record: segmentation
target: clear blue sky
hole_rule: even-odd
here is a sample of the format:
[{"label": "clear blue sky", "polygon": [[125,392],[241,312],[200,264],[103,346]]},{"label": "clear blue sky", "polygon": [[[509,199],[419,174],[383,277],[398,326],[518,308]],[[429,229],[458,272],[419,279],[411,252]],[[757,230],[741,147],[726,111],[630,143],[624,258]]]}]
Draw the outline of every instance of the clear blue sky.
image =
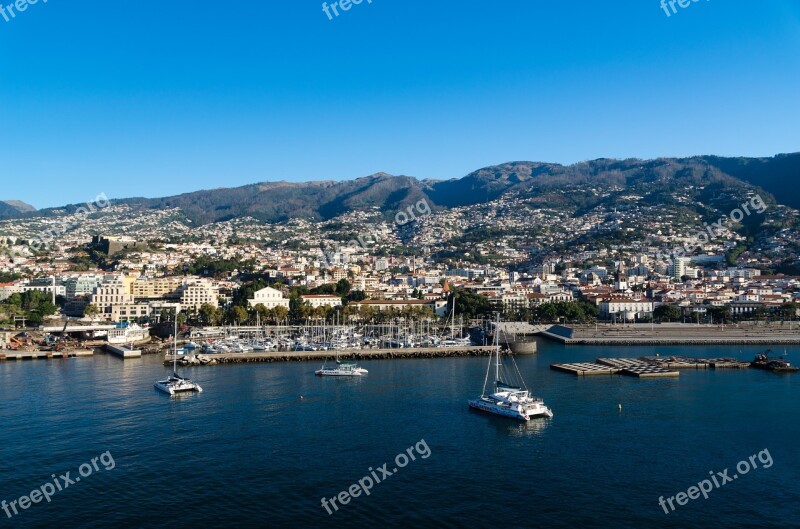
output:
[{"label": "clear blue sky", "polygon": [[646,157],[701,154],[760,155],[800,151],[800,3],[795,0],[700,0],[668,18],[657,0],[580,1],[505,0],[479,1],[367,0],[330,21],[317,0],[170,1],[40,0],[8,23],[0,16],[0,199],[21,199],[39,208],[85,201],[104,191],[109,197],[162,196],[195,190],[273,180],[349,179],[380,171],[437,179],[460,177],[483,166],[520,159],[569,163],[601,157]]}]

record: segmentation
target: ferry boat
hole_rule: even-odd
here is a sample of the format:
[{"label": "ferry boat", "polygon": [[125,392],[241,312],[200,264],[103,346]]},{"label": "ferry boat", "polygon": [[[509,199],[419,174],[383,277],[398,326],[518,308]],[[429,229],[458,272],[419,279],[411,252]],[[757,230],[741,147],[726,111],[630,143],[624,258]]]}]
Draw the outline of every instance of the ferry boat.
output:
[{"label": "ferry boat", "polygon": [[318,376],[362,376],[368,374],[368,370],[358,367],[356,363],[345,363],[337,360],[336,367],[327,367],[324,362],[322,368],[314,372]]},{"label": "ferry boat", "polygon": [[[481,396],[468,402],[470,408],[523,421],[528,421],[535,418],[553,418],[553,412],[546,406],[541,398],[531,396],[529,391],[525,388],[521,373],[516,369],[519,379],[523,384],[519,386],[510,385],[502,381],[500,373],[501,369],[499,337],[499,316],[495,333],[495,348],[493,353],[490,357],[483,389]],[[487,384],[493,358],[495,365],[495,372],[494,393],[487,394]]]},{"label": "ferry boat", "polygon": [[136,342],[141,342],[149,339],[149,327],[142,327],[134,323],[130,323],[128,324],[119,324],[113,329],[108,330],[107,341],[110,344],[126,344]]}]

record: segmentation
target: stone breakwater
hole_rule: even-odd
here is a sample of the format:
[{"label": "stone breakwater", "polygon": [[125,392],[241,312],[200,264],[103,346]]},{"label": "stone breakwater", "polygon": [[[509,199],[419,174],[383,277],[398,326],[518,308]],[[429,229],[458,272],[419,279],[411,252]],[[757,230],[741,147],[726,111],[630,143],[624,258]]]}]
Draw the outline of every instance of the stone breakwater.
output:
[{"label": "stone breakwater", "polygon": [[[426,358],[473,357],[488,356],[495,349],[490,346],[475,346],[471,347],[389,349],[325,351],[300,351],[249,353],[233,353],[211,354],[207,355],[199,354],[197,356],[215,360],[219,364],[258,363],[317,361],[322,361],[326,359],[353,360],[357,361],[379,359]],[[165,357],[165,364],[171,364],[173,360],[172,354]],[[179,355],[179,359],[185,356]]]}]

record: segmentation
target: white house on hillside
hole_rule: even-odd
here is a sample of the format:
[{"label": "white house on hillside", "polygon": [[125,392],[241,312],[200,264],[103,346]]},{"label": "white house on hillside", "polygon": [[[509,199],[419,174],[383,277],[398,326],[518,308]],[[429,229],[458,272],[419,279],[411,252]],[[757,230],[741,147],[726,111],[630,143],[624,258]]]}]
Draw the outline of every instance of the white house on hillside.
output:
[{"label": "white house on hillside", "polygon": [[265,306],[268,309],[272,309],[281,306],[289,308],[289,300],[284,297],[281,291],[268,287],[267,287],[254,293],[254,299],[249,299],[248,302],[251,307],[254,307],[260,304]]}]

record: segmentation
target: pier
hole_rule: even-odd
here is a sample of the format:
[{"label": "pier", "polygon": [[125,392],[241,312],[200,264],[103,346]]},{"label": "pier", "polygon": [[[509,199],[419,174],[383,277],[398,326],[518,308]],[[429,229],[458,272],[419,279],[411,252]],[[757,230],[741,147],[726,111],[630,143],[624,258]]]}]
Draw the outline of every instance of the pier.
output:
[{"label": "pier", "polygon": [[94,355],[94,351],[90,350],[75,350],[71,351],[61,351],[57,352],[49,351],[11,351],[0,354],[0,361],[11,360],[32,360],[43,359],[47,360],[56,359],[62,359],[82,357],[90,357]]},{"label": "pier", "polygon": [[123,359],[141,358],[143,352],[139,349],[136,349],[131,346],[119,346],[108,344],[105,347],[106,351],[113,355]]},{"label": "pier", "polygon": [[[359,360],[405,358],[432,358],[489,356],[496,348],[489,346],[471,346],[469,347],[433,348],[357,349],[347,349],[335,351],[288,351],[253,353],[224,353],[204,354],[200,353],[196,355],[215,360],[220,364],[289,362],[294,361],[322,361],[326,359]],[[172,354],[165,354],[165,364],[172,364],[174,359]],[[179,360],[192,354],[187,355],[178,355]]]}]

